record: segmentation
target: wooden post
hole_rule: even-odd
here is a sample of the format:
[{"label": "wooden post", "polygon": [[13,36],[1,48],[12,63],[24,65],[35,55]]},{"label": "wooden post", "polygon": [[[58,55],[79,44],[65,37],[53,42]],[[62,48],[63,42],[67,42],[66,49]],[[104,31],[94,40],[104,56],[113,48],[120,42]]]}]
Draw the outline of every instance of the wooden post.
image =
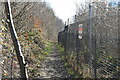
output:
[{"label": "wooden post", "polygon": [[12,18],[11,8],[10,5],[10,0],[7,0],[7,2],[5,2],[5,11],[7,19],[8,26],[10,31],[12,40],[13,40],[14,48],[16,52],[19,64],[20,68],[20,72],[21,74],[20,73],[22,80],[27,80],[28,78],[27,72],[25,68],[25,62],[23,54],[22,55],[20,44],[18,40],[17,34],[15,30]]}]

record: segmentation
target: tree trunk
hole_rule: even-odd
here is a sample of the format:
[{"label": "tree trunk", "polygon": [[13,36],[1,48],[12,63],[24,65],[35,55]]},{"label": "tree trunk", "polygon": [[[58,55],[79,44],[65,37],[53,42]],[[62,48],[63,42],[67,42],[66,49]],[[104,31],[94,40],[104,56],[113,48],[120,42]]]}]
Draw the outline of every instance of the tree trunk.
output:
[{"label": "tree trunk", "polygon": [[10,31],[12,40],[13,40],[14,48],[16,52],[18,60],[19,63],[21,76],[22,80],[27,80],[28,79],[27,72],[25,68],[25,62],[24,57],[21,51],[20,43],[19,43],[18,39],[14,26],[12,18],[12,16],[10,4],[10,0],[7,0],[7,2],[5,2],[5,11],[7,19],[8,26]]}]

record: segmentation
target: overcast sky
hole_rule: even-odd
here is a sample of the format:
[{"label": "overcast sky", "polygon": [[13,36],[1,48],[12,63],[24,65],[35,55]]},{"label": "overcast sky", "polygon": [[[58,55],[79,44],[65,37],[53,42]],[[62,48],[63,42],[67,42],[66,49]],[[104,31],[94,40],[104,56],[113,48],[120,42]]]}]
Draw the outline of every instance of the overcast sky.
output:
[{"label": "overcast sky", "polygon": [[68,20],[67,19],[73,16],[74,14],[75,16],[76,11],[76,7],[75,3],[77,2],[78,3],[82,3],[86,0],[45,0],[50,3],[51,6],[55,12],[56,16],[57,16],[63,20],[64,22]]},{"label": "overcast sky", "polygon": [[50,2],[49,3],[53,9],[56,15],[57,16],[63,20],[64,22],[67,21],[68,18],[70,18],[75,15],[76,11],[76,4],[75,3],[79,4],[83,3],[84,5],[85,1],[89,2],[90,1],[101,1],[99,2],[106,1],[111,1],[115,2],[116,1],[120,1],[118,0],[45,0],[46,2]]}]

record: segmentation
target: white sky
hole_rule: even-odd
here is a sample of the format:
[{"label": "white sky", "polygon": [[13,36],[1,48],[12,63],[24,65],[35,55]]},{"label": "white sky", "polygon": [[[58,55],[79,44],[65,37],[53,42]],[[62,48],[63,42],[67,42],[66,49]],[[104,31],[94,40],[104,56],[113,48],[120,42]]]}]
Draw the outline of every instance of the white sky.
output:
[{"label": "white sky", "polygon": [[75,2],[80,3],[86,1],[84,0],[45,0],[50,3],[51,6],[55,12],[56,16],[57,16],[63,20],[64,22],[67,21],[68,18],[70,18],[75,15],[76,11],[76,7]]},{"label": "white sky", "polygon": [[[79,4],[79,6],[82,2],[84,5],[85,1],[87,2],[92,1],[106,1],[104,0],[44,0],[47,2],[49,2],[54,11],[56,15],[57,16],[63,20],[64,22],[67,21],[68,18],[70,18],[75,15],[76,11],[76,4],[75,3]],[[106,0],[107,1],[119,1],[117,0]]]}]

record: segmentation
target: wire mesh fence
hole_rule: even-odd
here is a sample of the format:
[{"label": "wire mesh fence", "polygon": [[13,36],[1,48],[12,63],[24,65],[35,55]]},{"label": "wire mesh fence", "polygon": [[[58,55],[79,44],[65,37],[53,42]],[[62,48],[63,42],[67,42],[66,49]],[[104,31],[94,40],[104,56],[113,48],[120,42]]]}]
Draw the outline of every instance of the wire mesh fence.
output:
[{"label": "wire mesh fence", "polygon": [[66,59],[74,70],[81,74],[83,78],[119,78],[120,74],[120,59],[118,55],[119,55],[118,43],[119,29],[118,20],[119,16],[118,15],[118,7],[106,7],[106,4],[98,2],[91,4],[90,6],[89,4],[89,9],[86,14],[86,16],[82,14],[79,16],[75,16],[74,21],[75,22],[64,27],[68,27],[58,34],[61,35],[62,32],[62,36],[60,37],[61,36],[57,37],[62,39],[58,42],[61,42],[64,47],[65,51]]}]

